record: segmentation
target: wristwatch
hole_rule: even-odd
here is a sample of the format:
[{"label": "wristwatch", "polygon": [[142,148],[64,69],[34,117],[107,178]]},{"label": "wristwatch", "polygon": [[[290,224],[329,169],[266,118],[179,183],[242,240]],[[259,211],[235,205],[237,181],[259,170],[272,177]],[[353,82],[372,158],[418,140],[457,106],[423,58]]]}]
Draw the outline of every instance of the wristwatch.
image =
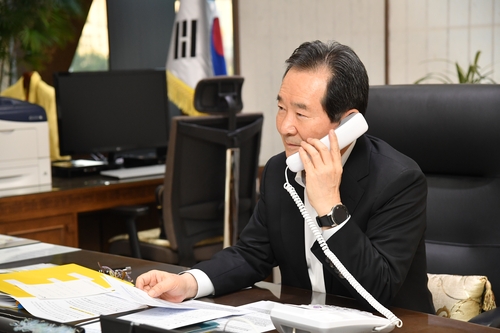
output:
[{"label": "wristwatch", "polygon": [[319,227],[334,227],[339,225],[348,220],[350,216],[346,206],[342,204],[337,204],[339,205],[334,206],[328,214],[320,217],[316,217],[317,222]]}]

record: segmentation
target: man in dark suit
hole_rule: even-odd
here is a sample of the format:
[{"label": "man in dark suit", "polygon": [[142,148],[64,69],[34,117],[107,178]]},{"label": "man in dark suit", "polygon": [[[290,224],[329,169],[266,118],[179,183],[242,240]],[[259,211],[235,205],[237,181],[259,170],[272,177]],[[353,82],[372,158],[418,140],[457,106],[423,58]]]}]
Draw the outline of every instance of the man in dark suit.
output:
[{"label": "man in dark suit", "polygon": [[[340,151],[335,131],[341,120],[353,113],[365,113],[368,97],[368,78],[365,68],[353,50],[336,42],[326,44],[316,41],[300,45],[287,61],[287,67],[277,99],[278,105],[276,124],[285,148],[284,152],[271,158],[266,165],[262,176],[260,198],[248,225],[242,232],[237,244],[218,253],[211,260],[199,263],[185,274],[175,275],[158,271],[148,272],[137,279],[137,287],[147,291],[151,296],[179,302],[187,298],[229,293],[248,286],[267,277],[275,266],[279,266],[283,284],[287,285],[356,298],[363,304],[368,304],[350,284],[345,271],[336,268],[320,247],[313,232],[283,185],[287,181],[296,189],[306,211],[331,250],[350,273],[372,296],[385,306],[392,305],[433,314],[432,299],[427,287],[426,262],[424,235],[426,224],[426,179],[416,163],[377,138],[365,134]],[[286,158],[298,151],[306,171],[294,173],[286,168]],[[329,135],[330,149],[318,140]]]}]

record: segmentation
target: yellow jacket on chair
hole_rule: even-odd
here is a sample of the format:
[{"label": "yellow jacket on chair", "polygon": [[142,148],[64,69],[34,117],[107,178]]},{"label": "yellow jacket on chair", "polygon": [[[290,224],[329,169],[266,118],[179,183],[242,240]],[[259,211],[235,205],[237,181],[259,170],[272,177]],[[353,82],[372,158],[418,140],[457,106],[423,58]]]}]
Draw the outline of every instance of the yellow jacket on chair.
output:
[{"label": "yellow jacket on chair", "polygon": [[58,131],[56,107],[55,94],[55,89],[43,81],[39,73],[35,71],[31,75],[29,82],[28,96],[26,96],[26,91],[24,87],[25,83],[25,79],[23,75],[17,82],[0,93],[0,96],[14,98],[39,105],[44,108],[46,113],[49,129],[50,157],[52,161],[65,159],[69,159],[71,156],[60,156]]}]

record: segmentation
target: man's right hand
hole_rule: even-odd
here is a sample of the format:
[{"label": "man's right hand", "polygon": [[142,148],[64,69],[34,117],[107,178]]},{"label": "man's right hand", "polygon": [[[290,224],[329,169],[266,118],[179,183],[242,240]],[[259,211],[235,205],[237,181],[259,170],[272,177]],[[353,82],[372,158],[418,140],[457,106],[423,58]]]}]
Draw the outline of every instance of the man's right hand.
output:
[{"label": "man's right hand", "polygon": [[139,276],[136,280],[136,287],[147,292],[150,297],[157,297],[170,302],[181,302],[185,299],[195,297],[197,293],[198,287],[196,280],[191,274],[187,273],[181,274],[181,275],[169,273],[157,270],[153,270]]}]

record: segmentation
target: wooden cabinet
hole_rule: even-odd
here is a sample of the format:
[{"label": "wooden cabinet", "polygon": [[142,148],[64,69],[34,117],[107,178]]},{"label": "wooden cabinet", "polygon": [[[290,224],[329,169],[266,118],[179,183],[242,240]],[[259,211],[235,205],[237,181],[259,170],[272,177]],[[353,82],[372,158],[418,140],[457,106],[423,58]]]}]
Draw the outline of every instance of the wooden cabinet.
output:
[{"label": "wooden cabinet", "polygon": [[0,234],[4,234],[43,241],[49,243],[75,247],[79,247],[78,234],[78,214],[97,211],[123,205],[152,204],[155,200],[155,190],[158,185],[163,184],[163,178],[154,177],[122,181],[111,180],[98,176],[87,176],[76,178],[53,178],[52,188],[48,190],[24,195],[5,196],[0,198]]},{"label": "wooden cabinet", "polygon": [[21,221],[8,222],[0,224],[0,234],[4,234],[19,237],[39,240],[48,243],[69,246],[74,246],[78,245],[78,223],[76,214],[63,214],[63,215],[41,218],[37,218]]}]

